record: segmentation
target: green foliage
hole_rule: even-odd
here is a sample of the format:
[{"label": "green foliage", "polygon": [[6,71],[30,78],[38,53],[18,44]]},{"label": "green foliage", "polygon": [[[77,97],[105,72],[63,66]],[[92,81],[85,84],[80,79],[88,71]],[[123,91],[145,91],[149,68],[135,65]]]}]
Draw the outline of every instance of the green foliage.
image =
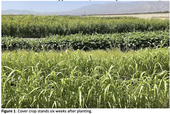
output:
[{"label": "green foliage", "polygon": [[135,50],[142,48],[151,47],[164,47],[169,46],[169,33],[167,32],[158,31],[156,32],[133,32],[127,33],[107,34],[99,34],[85,35],[79,34],[62,36],[56,35],[57,36],[48,37],[45,39],[30,40],[10,37],[2,37],[1,42],[1,46],[2,50],[6,50],[6,49],[10,50],[19,49],[31,49],[36,51],[45,49],[46,50],[52,50],[50,49],[60,50],[64,49],[71,48],[75,50],[79,49],[88,50],[104,49],[119,48],[123,51],[132,49]]},{"label": "green foliage", "polygon": [[124,32],[145,31],[164,31],[168,31],[169,29],[169,20],[153,19],[144,19],[132,17],[88,17],[68,16],[42,16],[24,15],[16,16],[6,15],[2,15],[2,36],[6,36],[21,37],[26,38],[24,37],[32,38],[36,38],[45,37],[58,34],[59,35],[67,35],[79,33],[88,34],[97,33],[101,34],[106,33],[119,33]]},{"label": "green foliage", "polygon": [[143,49],[136,51],[132,51],[124,53],[119,50],[111,50],[103,51],[101,50],[85,52],[80,50],[76,51],[71,51],[67,50],[58,52],[53,51],[47,52],[44,51],[39,53],[32,51],[22,51],[18,50],[13,52],[8,51],[2,52],[1,71],[1,107],[4,108],[169,108],[169,48],[162,48],[158,49]]},{"label": "green foliage", "polygon": [[[88,17],[66,16],[36,16],[32,15],[12,16],[6,16],[2,15],[2,32],[1,47],[2,51],[1,62],[1,107],[4,108],[169,108],[169,102],[169,47],[169,20],[153,19],[142,19],[131,17]],[[27,37],[31,38],[38,37],[35,39],[23,39]],[[41,37],[48,37],[44,39],[38,39]],[[14,38],[16,37],[25,37],[23,38]],[[58,52],[53,50],[61,50]],[[90,51],[84,51],[82,50],[92,50]],[[73,50],[67,50],[68,48]]]}]

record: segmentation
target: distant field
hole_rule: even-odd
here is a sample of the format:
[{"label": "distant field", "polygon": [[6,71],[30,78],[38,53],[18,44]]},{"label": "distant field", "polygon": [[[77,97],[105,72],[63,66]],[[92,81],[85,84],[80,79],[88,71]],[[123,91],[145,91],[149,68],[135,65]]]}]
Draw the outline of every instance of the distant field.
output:
[{"label": "distant field", "polygon": [[150,13],[146,14],[127,14],[119,15],[121,14],[111,15],[95,15],[93,16],[100,17],[114,17],[127,16],[129,17],[130,16],[141,18],[147,18],[145,19],[151,18],[155,18],[168,19],[169,17],[169,13],[156,13],[150,14],[152,13],[148,14]]}]

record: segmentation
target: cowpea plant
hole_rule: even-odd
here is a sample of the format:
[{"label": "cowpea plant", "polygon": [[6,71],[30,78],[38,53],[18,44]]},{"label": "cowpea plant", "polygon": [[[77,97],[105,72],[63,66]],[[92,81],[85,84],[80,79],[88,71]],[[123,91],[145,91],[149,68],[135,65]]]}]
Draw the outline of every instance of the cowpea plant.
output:
[{"label": "cowpea plant", "polygon": [[158,31],[156,32],[131,32],[127,33],[107,34],[96,34],[90,35],[86,34],[86,35],[79,34],[62,36],[57,35],[55,36],[48,37],[45,39],[36,39],[34,40],[17,38],[9,37],[2,37],[1,42],[1,46],[2,50],[9,50],[22,49],[26,49],[30,50],[31,49],[35,51],[43,50],[52,50],[50,49],[59,50],[64,50],[70,48],[74,49],[75,50],[79,49],[86,50],[91,50],[102,49],[106,50],[107,49],[118,48],[122,50],[122,51],[137,50],[141,48],[145,48],[150,47],[154,48],[159,47],[168,47],[169,45],[169,32]]}]

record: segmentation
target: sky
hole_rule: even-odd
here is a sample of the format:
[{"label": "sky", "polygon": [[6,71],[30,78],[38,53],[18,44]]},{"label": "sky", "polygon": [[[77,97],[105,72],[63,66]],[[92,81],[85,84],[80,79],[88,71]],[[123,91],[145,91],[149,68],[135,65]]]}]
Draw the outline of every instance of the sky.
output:
[{"label": "sky", "polygon": [[79,8],[85,6],[93,4],[102,4],[107,3],[112,1],[90,1],[92,2],[86,1],[2,1],[1,4],[2,8],[0,9],[5,10],[11,9],[18,10],[26,10],[38,12],[52,12],[59,11],[57,12],[63,11],[67,11]]},{"label": "sky", "polygon": [[[10,0],[10,1],[5,0],[1,0],[1,10],[10,10],[8,9],[17,10],[27,10],[37,12],[57,12],[68,11],[72,10],[85,6],[93,4],[102,4],[110,2],[116,2],[116,0],[109,0],[105,1],[99,0],[90,0],[92,1],[86,0],[73,0],[75,1],[70,0],[58,1],[59,0],[47,1],[14,1]],[[128,0],[118,0],[118,2],[128,2]],[[160,1],[158,0],[148,0],[151,1]],[[131,0],[134,1],[136,0]]]}]

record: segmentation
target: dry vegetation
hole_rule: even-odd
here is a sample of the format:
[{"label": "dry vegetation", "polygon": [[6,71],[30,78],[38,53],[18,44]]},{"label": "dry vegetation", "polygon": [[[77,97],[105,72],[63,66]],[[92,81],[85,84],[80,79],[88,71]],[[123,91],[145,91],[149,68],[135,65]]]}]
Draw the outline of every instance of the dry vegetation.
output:
[{"label": "dry vegetation", "polygon": [[131,16],[141,18],[146,18],[146,19],[150,18],[154,18],[167,19],[169,18],[169,13],[154,13],[152,14],[125,14],[119,15],[121,14],[109,15],[96,15],[94,16],[101,17],[114,17],[127,16]]}]

